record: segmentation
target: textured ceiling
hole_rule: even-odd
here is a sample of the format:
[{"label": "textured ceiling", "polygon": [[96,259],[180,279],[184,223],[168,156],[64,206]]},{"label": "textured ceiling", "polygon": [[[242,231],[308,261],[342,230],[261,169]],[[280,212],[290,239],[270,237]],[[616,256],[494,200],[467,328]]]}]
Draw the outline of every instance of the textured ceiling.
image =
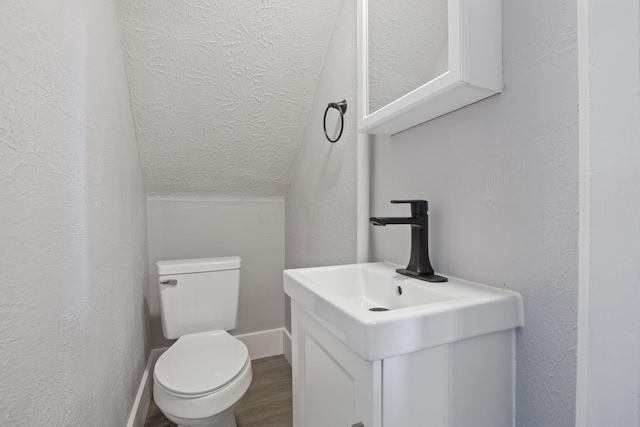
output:
[{"label": "textured ceiling", "polygon": [[286,191],[328,42],[341,0],[306,1],[302,0],[258,0],[241,2],[224,0],[122,0],[122,16],[128,52],[128,74],[137,132],[138,143],[148,196],[166,198],[197,198],[282,197]]}]

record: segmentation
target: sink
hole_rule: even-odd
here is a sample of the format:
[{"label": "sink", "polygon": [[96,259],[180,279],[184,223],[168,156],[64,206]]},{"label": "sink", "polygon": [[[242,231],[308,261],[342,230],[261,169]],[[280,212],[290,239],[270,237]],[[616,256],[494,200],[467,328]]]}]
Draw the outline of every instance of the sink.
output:
[{"label": "sink", "polygon": [[383,262],[284,270],[284,291],[290,298],[363,359],[369,361],[379,360],[486,334],[512,329],[523,325],[522,297],[518,293],[450,277],[448,282],[442,283],[425,282],[398,274],[395,270],[404,266]]},{"label": "sink", "polygon": [[[400,275],[395,274],[395,268],[391,268],[391,272],[387,272],[385,267],[390,264],[380,263],[382,264],[361,264],[291,270],[286,273],[298,272],[301,277],[307,278],[312,282],[306,282],[312,288],[322,295],[337,297],[336,302],[343,302],[357,312],[358,308],[367,310],[375,307],[395,310],[455,299],[457,297],[424,286],[415,280],[402,280]],[[373,316],[376,320],[380,316]],[[313,287],[317,284],[317,288]]]}]

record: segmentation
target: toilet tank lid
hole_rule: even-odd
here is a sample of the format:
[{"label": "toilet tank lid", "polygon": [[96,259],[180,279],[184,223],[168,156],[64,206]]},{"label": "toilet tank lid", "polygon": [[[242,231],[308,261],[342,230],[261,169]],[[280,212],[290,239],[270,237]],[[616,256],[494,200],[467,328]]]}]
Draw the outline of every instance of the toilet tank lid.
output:
[{"label": "toilet tank lid", "polygon": [[229,257],[205,258],[197,259],[161,261],[157,262],[158,275],[169,275],[189,273],[211,272],[216,271],[240,269],[241,258],[237,256],[231,256]]}]

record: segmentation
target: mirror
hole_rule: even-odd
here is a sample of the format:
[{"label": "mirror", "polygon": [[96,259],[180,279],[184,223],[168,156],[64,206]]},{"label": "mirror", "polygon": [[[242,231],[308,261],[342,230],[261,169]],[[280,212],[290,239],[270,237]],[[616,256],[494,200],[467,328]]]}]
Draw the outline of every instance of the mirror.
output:
[{"label": "mirror", "polygon": [[376,111],[446,72],[448,68],[448,43],[447,0],[368,0],[368,69],[369,113]]},{"label": "mirror", "polygon": [[358,0],[358,39],[359,132],[391,135],[498,93],[502,90],[501,25],[501,0]]}]

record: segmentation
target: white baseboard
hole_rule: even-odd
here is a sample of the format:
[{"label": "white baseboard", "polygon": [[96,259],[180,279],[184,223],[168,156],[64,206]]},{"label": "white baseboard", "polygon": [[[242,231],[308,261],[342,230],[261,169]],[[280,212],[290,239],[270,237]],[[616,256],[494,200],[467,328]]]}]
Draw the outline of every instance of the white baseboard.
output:
[{"label": "white baseboard", "polygon": [[[247,346],[251,360],[284,354],[291,365],[291,337],[284,327],[276,329],[245,334],[234,336]],[[153,370],[156,362],[160,356],[167,348],[160,348],[151,350],[147,364],[143,373],[136,397],[126,427],[143,427],[148,410],[152,395],[153,383]]]},{"label": "white baseboard", "polygon": [[155,364],[159,357],[167,348],[160,348],[151,350],[138,390],[126,427],[143,427],[145,422],[152,395],[153,381],[153,371]]},{"label": "white baseboard", "polygon": [[279,329],[268,330],[234,336],[241,341],[247,346],[251,360],[254,360],[277,355],[283,354],[283,328],[277,328]]}]

